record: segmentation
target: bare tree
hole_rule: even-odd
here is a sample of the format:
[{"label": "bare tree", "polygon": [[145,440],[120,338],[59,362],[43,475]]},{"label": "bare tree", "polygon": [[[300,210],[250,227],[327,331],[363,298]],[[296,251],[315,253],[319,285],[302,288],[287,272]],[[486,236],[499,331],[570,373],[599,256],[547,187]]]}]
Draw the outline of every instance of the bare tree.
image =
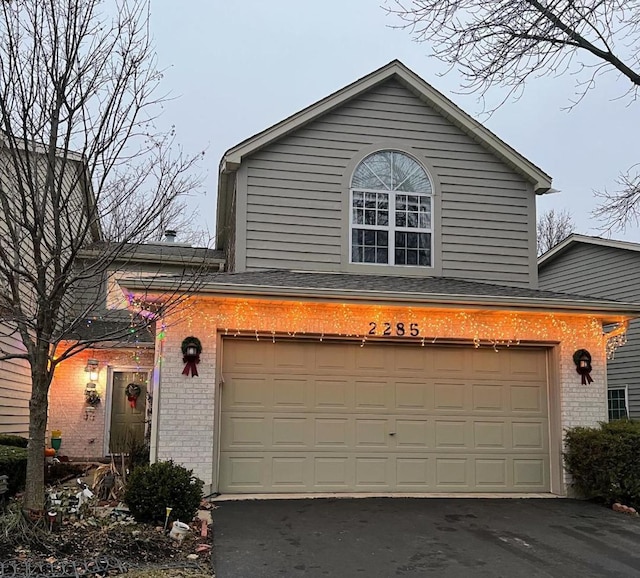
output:
[{"label": "bare tree", "polygon": [[[161,76],[149,36],[149,0],[49,0],[4,2],[0,6],[0,317],[4,331],[15,331],[24,346],[22,350],[0,351],[0,360],[23,359],[30,365],[32,384],[25,507],[40,510],[44,504],[44,452],[49,388],[56,369],[68,358],[100,340],[118,340],[131,331],[141,331],[155,320],[153,303],[127,327],[115,322],[101,333],[69,343],[68,338],[82,328],[96,303],[78,302],[78,292],[102,287],[108,270],[136,243],[153,236],[169,208],[199,183],[192,175],[197,158],[175,149],[172,132],[157,131],[154,122],[164,96],[158,94]],[[110,242],[104,242],[102,227],[110,232]],[[180,302],[177,294],[164,307]]]},{"label": "bare tree", "polygon": [[[640,0],[386,0],[387,10],[400,18],[400,27],[409,29],[417,41],[429,43],[435,57],[460,70],[466,80],[466,88],[483,92],[495,85],[507,87],[507,96],[519,94],[528,80],[537,76],[571,73],[579,80],[577,102],[595,85],[598,76],[613,71],[625,82],[623,92],[631,101],[637,97],[640,84]],[[637,221],[640,214],[640,171],[630,169],[619,180],[619,191],[600,193],[601,202],[594,215],[605,221],[605,228],[623,228],[632,220]]]},{"label": "bare tree", "polygon": [[562,241],[572,233],[575,228],[570,214],[567,210],[557,211],[550,209],[541,215],[538,220],[536,229],[537,235],[537,249],[538,255],[541,255]]}]

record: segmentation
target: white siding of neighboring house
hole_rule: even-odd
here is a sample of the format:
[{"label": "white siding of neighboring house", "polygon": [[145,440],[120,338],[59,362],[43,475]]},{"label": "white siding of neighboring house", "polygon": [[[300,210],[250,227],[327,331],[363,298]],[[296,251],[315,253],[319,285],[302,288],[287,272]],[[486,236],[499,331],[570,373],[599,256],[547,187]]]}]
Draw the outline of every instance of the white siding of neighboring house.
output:
[{"label": "white siding of neighboring house", "polygon": [[[29,401],[31,390],[31,378],[29,365],[26,361],[18,359],[0,361],[0,434],[15,434],[28,437],[29,413]],[[10,326],[4,323],[0,327],[0,350],[8,352],[22,352],[24,348],[18,335],[12,332]]]},{"label": "white siding of neighboring house", "polygon": [[[539,281],[540,289],[550,290],[631,302],[640,302],[640,252],[631,251],[583,243],[576,243],[546,264],[541,265],[539,272]],[[630,417],[640,418],[640,319],[631,322],[627,335],[628,343],[616,351],[614,359],[609,361],[607,374],[609,387],[628,387]]]},{"label": "white siding of neighboring house", "polygon": [[[534,197],[531,184],[431,108],[396,80],[390,80],[249,157],[239,173],[238,189],[239,197],[246,191],[246,237],[237,243],[236,271],[273,268],[324,271],[345,271],[342,245],[348,241],[341,214],[354,159],[368,147],[391,141],[406,143],[433,172],[437,194],[441,195],[441,219],[434,232],[441,240],[441,276],[535,288],[537,274],[531,264],[534,258]],[[238,225],[243,224],[245,216],[238,201]]]}]

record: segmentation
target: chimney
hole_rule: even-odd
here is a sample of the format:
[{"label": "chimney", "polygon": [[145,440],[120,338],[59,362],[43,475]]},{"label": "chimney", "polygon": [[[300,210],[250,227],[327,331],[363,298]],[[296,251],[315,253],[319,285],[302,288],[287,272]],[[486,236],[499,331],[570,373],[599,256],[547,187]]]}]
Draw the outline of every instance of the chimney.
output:
[{"label": "chimney", "polygon": [[167,229],[164,233],[164,242],[167,243],[174,243],[176,239],[177,234],[176,230]]}]

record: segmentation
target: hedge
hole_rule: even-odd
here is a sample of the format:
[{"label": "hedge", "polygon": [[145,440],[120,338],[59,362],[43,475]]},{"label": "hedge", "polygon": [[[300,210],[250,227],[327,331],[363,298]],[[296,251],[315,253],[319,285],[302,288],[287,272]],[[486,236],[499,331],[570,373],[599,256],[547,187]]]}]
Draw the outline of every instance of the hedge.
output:
[{"label": "hedge", "polygon": [[602,424],[595,428],[578,427],[567,430],[565,435],[566,449],[564,456],[566,470],[571,475],[573,488],[583,497],[609,503],[619,502],[636,507],[640,507],[640,422],[621,420]]},{"label": "hedge", "polygon": [[8,434],[0,434],[0,445],[7,446],[11,446],[15,447],[26,448],[28,443],[28,439],[24,437],[16,435]]},{"label": "hedge", "polygon": [[8,475],[8,492],[11,496],[24,488],[26,481],[27,453],[26,449],[17,447],[0,445],[0,475]]}]

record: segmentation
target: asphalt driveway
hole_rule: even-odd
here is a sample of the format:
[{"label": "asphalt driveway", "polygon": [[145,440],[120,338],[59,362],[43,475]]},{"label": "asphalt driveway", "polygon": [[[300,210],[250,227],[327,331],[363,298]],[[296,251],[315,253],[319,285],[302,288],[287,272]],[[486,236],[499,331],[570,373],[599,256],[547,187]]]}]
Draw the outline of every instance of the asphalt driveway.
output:
[{"label": "asphalt driveway", "polygon": [[377,499],[322,499],[221,502],[213,513],[215,538],[214,562],[217,578],[310,577],[368,578],[405,576],[474,577],[613,577],[640,576],[640,520],[586,502],[558,499]]}]

